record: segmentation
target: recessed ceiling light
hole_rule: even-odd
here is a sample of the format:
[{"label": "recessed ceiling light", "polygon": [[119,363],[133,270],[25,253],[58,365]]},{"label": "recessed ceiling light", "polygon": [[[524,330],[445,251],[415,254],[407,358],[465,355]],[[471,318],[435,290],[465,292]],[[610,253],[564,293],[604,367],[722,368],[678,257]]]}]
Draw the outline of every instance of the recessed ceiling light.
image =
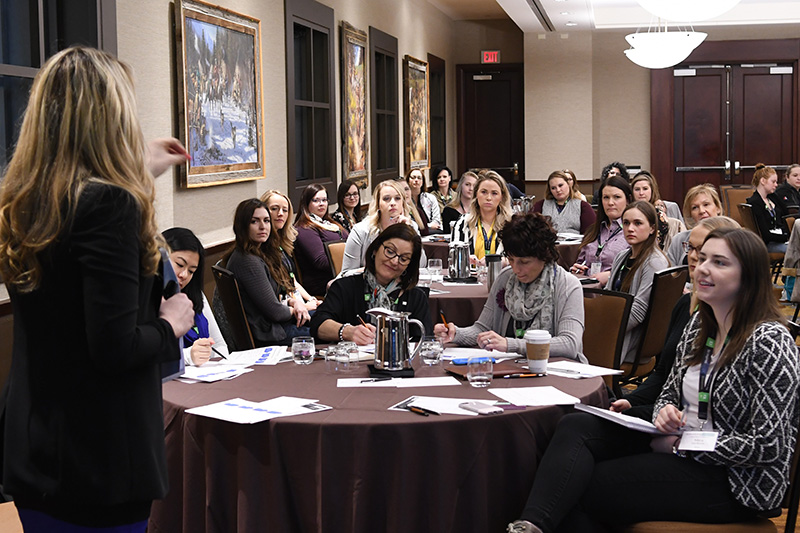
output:
[{"label": "recessed ceiling light", "polygon": [[567,0],[554,0],[559,3],[561,2],[565,2]]},{"label": "recessed ceiling light", "polygon": [[578,25],[577,23],[572,21],[569,21],[564,24],[568,27],[573,27]]},{"label": "recessed ceiling light", "polygon": [[561,12],[560,15],[567,16],[571,14],[570,12],[564,11],[565,12]]}]

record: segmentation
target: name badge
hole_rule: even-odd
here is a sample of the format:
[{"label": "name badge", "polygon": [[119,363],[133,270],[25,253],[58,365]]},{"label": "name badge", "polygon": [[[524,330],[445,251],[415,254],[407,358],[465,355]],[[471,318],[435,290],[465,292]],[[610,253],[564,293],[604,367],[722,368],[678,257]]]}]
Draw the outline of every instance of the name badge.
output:
[{"label": "name badge", "polygon": [[678,446],[678,450],[683,451],[714,451],[715,449],[719,433],[716,431],[686,431],[682,433],[680,442]]}]

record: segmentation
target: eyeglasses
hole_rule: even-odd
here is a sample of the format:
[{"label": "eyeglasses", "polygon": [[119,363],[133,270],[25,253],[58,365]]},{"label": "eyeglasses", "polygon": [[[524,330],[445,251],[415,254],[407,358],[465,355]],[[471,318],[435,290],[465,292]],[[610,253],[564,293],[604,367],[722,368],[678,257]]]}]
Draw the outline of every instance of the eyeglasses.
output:
[{"label": "eyeglasses", "polygon": [[357,198],[360,196],[358,192],[354,193],[347,193],[343,196],[346,198]]},{"label": "eyeglasses", "polygon": [[695,247],[688,241],[686,241],[682,243],[683,250],[687,255],[693,251],[695,251],[699,252],[700,248]]},{"label": "eyeglasses", "polygon": [[311,203],[320,204],[326,204],[328,203],[328,199],[326,198],[313,198],[311,201]]},{"label": "eyeglasses", "polygon": [[407,254],[399,255],[396,250],[385,245],[382,245],[383,249],[384,256],[389,260],[396,258],[401,266],[405,266],[409,264],[411,260],[411,255]]}]

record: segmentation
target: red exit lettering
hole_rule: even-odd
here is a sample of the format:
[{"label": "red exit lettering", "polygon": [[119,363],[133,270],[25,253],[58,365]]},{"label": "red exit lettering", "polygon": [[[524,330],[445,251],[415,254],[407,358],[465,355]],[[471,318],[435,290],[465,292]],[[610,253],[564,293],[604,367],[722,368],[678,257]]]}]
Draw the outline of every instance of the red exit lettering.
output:
[{"label": "red exit lettering", "polygon": [[483,64],[492,63],[500,63],[500,52],[496,50],[494,51],[482,51],[481,61]]}]

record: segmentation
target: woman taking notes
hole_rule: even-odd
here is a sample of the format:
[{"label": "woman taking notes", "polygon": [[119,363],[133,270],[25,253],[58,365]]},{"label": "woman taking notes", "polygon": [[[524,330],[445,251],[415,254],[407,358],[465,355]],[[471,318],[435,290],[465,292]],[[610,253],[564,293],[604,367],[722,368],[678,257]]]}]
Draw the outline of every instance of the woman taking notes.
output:
[{"label": "woman taking notes", "polygon": [[634,295],[622,351],[621,362],[628,363],[634,361],[642,331],[641,325],[647,313],[651,289],[655,272],[668,268],[669,264],[665,256],[657,247],[657,215],[655,209],[649,202],[637,201],[627,206],[623,213],[622,220],[625,239],[630,248],[619,253],[613,263],[605,289],[624,292]]},{"label": "woman taking notes", "polygon": [[228,348],[203,291],[203,284],[205,265],[205,251],[199,239],[187,228],[171,228],[161,233],[170,249],[169,258],[182,292],[188,296],[192,303],[194,311],[194,324],[183,338],[184,364],[198,366],[207,362],[212,355],[212,349],[223,356],[228,356]]},{"label": "woman taking notes", "polygon": [[307,322],[311,316],[300,298],[294,298],[294,284],[282,267],[278,240],[272,232],[270,217],[266,204],[255,198],[241,202],[237,207],[234,217],[233,229],[235,237],[234,247],[223,256],[223,263],[235,276],[240,288],[242,302],[256,347],[289,343],[292,337],[308,334]]},{"label": "woman taking notes", "polygon": [[511,218],[512,212],[509,193],[504,179],[494,171],[488,171],[477,179],[475,186],[475,194],[470,206],[470,211],[461,217],[454,227],[451,236],[451,242],[469,242],[471,259],[478,264],[485,264],[485,255],[502,253],[503,247],[498,237],[499,232],[507,221]]},{"label": "woman taking notes", "polygon": [[144,533],[152,501],[167,493],[160,364],[180,359],[179,340],[193,324],[192,304],[184,293],[163,299],[163,280],[154,275],[161,270],[154,206],[154,176],[186,160],[186,152],[176,139],[159,140],[146,148],[137,118],[131,69],[104,52],[76,46],[57,53],[44,64],[34,80],[15,151],[2,182],[0,197],[0,273],[10,293],[14,315],[13,361],[0,412],[4,492],[13,496],[25,532],[118,532]]},{"label": "woman taking notes", "polygon": [[436,324],[434,331],[439,335],[446,335],[447,340],[463,346],[475,346],[490,350],[522,354],[526,353],[526,344],[522,337],[528,329],[544,329],[552,334],[550,355],[586,361],[582,354],[582,338],[584,327],[583,297],[580,282],[557,264],[556,234],[546,217],[538,213],[514,215],[500,232],[510,267],[502,270],[491,289],[480,317],[472,326],[460,328],[452,324]]},{"label": "woman taking notes", "polygon": [[[704,241],[694,276],[700,307],[682,334],[674,366],[655,405],[652,418],[661,435],[656,437],[617,426],[618,439],[575,438],[584,432],[584,414],[569,414],[561,420],[541,462],[521,519],[509,525],[510,532],[588,531],[648,520],[717,523],[745,521],[779,508],[787,485],[798,425],[798,387],[800,383],[797,350],[772,291],[768,254],[763,241],[751,232],[739,229],[714,229]],[[716,438],[703,440],[703,451],[685,451],[682,445],[694,431],[712,431]],[[620,486],[637,488],[625,492],[624,505],[620,505]]]},{"label": "woman taking notes", "polygon": [[419,320],[426,326],[426,333],[432,330],[431,316],[426,293],[416,287],[419,275],[419,264],[422,248],[421,239],[414,229],[405,224],[393,224],[380,233],[367,249],[365,269],[363,273],[338,279],[332,284],[325,299],[311,320],[311,333],[323,342],[352,341],[360,345],[372,344],[375,339],[375,327],[369,323],[372,317],[366,314],[366,310],[377,307],[409,312],[411,317]]}]

